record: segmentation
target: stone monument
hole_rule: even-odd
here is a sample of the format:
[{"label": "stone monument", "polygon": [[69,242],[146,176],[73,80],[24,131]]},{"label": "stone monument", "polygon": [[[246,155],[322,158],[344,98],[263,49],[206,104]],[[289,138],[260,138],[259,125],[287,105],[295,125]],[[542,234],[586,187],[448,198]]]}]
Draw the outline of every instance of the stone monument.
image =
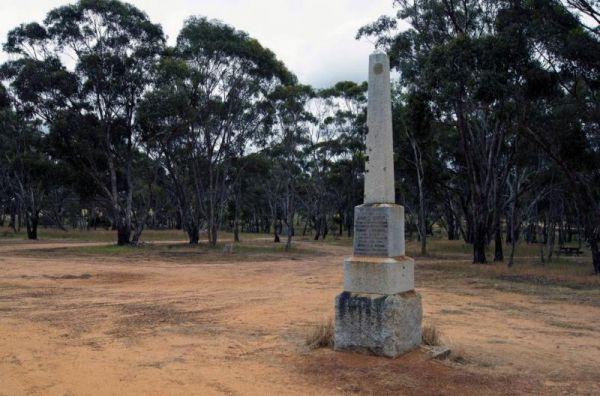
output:
[{"label": "stone monument", "polygon": [[419,346],[421,342],[422,305],[420,295],[414,291],[414,260],[405,256],[404,219],[404,207],[395,204],[394,168],[390,74],[389,60],[386,54],[377,51],[369,57],[369,70],[367,155],[364,204],[355,208],[353,256],[344,261],[344,291],[335,299],[335,331],[334,340],[335,350],[359,352],[385,356],[394,358]]}]

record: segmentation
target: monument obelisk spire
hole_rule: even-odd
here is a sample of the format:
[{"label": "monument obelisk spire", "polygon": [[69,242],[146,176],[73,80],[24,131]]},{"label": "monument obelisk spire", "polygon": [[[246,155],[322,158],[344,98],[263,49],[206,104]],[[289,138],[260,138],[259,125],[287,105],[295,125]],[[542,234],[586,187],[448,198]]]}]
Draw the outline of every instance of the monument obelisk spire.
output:
[{"label": "monument obelisk spire", "polygon": [[389,58],[382,52],[374,52],[369,59],[368,111],[367,116],[368,133],[366,139],[367,155],[368,159],[366,164],[364,204],[395,204],[393,139],[391,97],[390,70]]},{"label": "monument obelisk spire", "polygon": [[364,204],[356,207],[354,217],[354,255],[344,261],[344,291],[336,297],[334,346],[336,350],[361,352],[392,357],[396,357],[420,345],[421,339],[422,306],[420,295],[414,292],[414,260],[405,256],[404,223],[404,207],[395,204],[395,192],[391,97],[389,58],[385,53],[377,52],[369,57],[369,73],[367,155]]}]

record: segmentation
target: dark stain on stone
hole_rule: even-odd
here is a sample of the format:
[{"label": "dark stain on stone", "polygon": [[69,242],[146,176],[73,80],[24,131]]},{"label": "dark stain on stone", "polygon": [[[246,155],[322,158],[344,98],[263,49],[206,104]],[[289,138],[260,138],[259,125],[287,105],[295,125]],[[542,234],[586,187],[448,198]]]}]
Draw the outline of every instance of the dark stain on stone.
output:
[{"label": "dark stain on stone", "polygon": [[343,320],[348,315],[355,317],[358,317],[360,324],[364,320],[375,320],[378,327],[381,326],[383,318],[383,313],[385,304],[386,296],[382,296],[375,298],[368,296],[355,294],[348,292],[344,292],[339,295],[339,311],[340,319]]}]

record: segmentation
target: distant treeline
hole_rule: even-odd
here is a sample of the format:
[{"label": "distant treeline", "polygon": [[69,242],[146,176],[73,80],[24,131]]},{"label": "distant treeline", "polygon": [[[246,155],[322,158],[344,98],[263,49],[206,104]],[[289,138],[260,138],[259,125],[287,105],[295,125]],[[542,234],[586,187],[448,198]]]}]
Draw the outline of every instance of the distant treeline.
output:
[{"label": "distant treeline", "polygon": [[[354,206],[362,204],[367,83],[341,82],[326,90],[302,85],[276,56],[249,35],[217,21],[199,17],[187,18],[174,46],[167,46],[162,29],[137,8],[116,0],[82,0],[50,11],[42,23],[23,24],[10,31],[3,48],[11,59],[0,67],[0,225],[25,226],[29,237],[35,240],[39,223],[59,227],[105,227],[115,229],[118,244],[138,243],[144,228],[181,228],[187,233],[190,243],[198,243],[203,232],[214,246],[221,230],[233,231],[237,241],[241,232],[271,232],[276,242],[283,236],[289,249],[294,235],[310,233],[317,239],[333,234],[352,234]],[[473,245],[473,262],[487,262],[485,247],[494,243],[494,260],[504,260],[503,241],[513,243],[508,261],[511,266],[517,241],[543,242],[550,258],[556,246],[582,238],[592,251],[595,272],[600,274],[600,53],[599,2],[575,0],[490,1],[397,0],[397,16],[383,17],[359,30],[357,38],[367,36],[390,55],[393,68],[401,73],[393,92],[397,201],[406,207],[408,232],[419,236],[424,254],[434,226],[443,228],[449,239],[462,239]],[[398,29],[400,19],[411,26],[407,31]]]}]

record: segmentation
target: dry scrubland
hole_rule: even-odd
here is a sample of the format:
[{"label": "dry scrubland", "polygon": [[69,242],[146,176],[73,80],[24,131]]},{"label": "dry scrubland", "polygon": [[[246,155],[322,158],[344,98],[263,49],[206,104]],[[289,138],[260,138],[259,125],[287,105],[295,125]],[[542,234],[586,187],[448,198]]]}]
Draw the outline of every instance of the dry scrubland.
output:
[{"label": "dry scrubland", "polygon": [[[243,235],[244,242],[230,254],[205,246],[187,247],[181,233],[146,231],[147,243],[138,248],[121,248],[109,245],[113,232],[65,233],[41,230],[41,242],[30,243],[5,231],[0,241],[0,395],[131,394],[418,394],[600,394],[600,280],[593,276],[589,257],[562,258],[543,267],[538,264],[538,247],[522,246],[514,269],[508,270],[503,264],[479,266],[470,264],[470,249],[461,242],[433,241],[429,257],[417,257],[416,282],[424,300],[425,322],[437,329],[443,342],[453,348],[454,354],[446,361],[430,360],[422,350],[394,360],[334,352],[327,347],[313,350],[305,343],[316,327],[325,325],[333,310],[333,297],[341,290],[341,260],[351,252],[349,239],[314,242],[307,239],[298,242],[292,252],[285,253],[282,246],[272,244],[268,236]],[[410,243],[409,254],[416,255],[417,243]]]}]

